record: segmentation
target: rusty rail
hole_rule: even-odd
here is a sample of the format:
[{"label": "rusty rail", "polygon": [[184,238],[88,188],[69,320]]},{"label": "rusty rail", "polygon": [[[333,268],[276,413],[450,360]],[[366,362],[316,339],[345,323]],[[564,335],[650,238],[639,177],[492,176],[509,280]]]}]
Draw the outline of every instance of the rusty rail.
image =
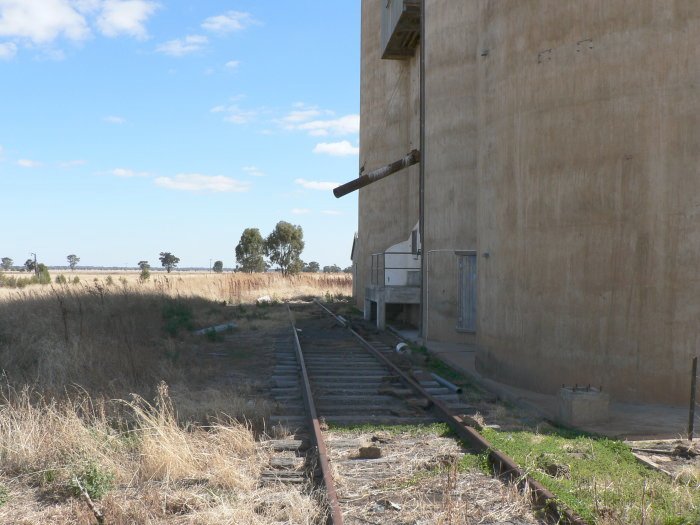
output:
[{"label": "rusty rail", "polygon": [[558,505],[556,496],[539,482],[522,471],[515,461],[504,453],[498,450],[480,434],[458,416],[453,415],[445,404],[430,394],[419,384],[400,369],[390,360],[375,348],[358,333],[350,327],[346,321],[338,318],[333,312],[315,299],[316,304],[328,313],[340,324],[350,331],[368,351],[398,375],[402,381],[428,400],[432,408],[443,421],[448,424],[453,431],[479,453],[487,452],[491,462],[497,469],[498,475],[517,482],[520,487],[526,488],[530,491],[533,501],[544,509],[559,523],[565,523],[571,525],[588,525],[585,520],[571,511]]},{"label": "rusty rail", "polygon": [[311,437],[318,454],[318,460],[321,470],[326,491],[330,513],[328,519],[328,525],[343,525],[343,519],[330,467],[330,462],[318,419],[304,358],[291,309],[287,306],[291,325],[293,333],[298,364],[299,364],[303,381],[302,390],[309,426],[312,431]]}]

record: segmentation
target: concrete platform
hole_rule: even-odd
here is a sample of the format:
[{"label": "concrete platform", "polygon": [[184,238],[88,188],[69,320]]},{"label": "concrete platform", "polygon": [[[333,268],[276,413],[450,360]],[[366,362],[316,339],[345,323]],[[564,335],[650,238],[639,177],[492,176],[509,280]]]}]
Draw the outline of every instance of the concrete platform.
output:
[{"label": "concrete platform", "polygon": [[[588,424],[579,428],[586,431],[620,439],[677,439],[687,436],[688,407],[679,407],[650,404],[619,403],[611,399],[609,406],[609,417],[607,421],[594,424]],[[475,366],[476,346],[431,342],[426,345],[428,351],[468,377],[476,384],[515,405],[521,407],[549,420],[556,420],[558,411],[558,399],[557,392],[548,395],[516,388],[481,376]],[[399,331],[399,335],[418,344],[424,344],[417,336],[417,332]]]}]

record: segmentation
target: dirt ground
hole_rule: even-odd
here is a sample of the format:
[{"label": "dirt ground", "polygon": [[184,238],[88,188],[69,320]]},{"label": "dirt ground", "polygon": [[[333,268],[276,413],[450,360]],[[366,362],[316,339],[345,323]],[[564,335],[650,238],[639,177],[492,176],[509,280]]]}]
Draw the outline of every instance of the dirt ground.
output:
[{"label": "dirt ground", "polygon": [[700,489],[700,448],[697,442],[691,442],[687,440],[645,440],[643,441],[627,441],[634,454],[643,462],[656,469],[666,474],[671,478]]}]

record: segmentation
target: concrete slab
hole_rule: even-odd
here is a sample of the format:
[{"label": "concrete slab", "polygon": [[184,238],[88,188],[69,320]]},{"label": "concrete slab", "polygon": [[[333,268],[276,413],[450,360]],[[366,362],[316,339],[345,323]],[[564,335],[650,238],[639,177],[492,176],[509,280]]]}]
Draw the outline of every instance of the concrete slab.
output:
[{"label": "concrete slab", "polygon": [[[685,436],[687,429],[688,408],[684,407],[648,404],[620,403],[611,399],[609,406],[609,418],[603,423],[589,423],[576,427],[585,431],[621,439],[675,439]],[[557,420],[559,402],[558,391],[548,395],[512,387],[484,377],[476,370],[475,363],[476,345],[463,345],[430,341],[427,345],[413,333],[407,332],[403,336],[416,344],[425,345],[429,352],[465,375],[482,388],[517,406],[528,410],[541,417],[551,420]]]}]

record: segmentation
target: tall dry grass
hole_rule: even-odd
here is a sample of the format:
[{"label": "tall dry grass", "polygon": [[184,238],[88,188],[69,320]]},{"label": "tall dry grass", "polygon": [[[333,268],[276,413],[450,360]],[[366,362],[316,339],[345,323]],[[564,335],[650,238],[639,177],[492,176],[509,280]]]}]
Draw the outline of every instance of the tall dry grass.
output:
[{"label": "tall dry grass", "polygon": [[[274,274],[252,275],[170,274],[141,283],[136,276],[82,277],[80,283],[27,288],[19,290],[0,289],[0,365],[2,369],[0,404],[0,523],[94,523],[95,518],[75,487],[88,486],[109,524],[216,523],[316,523],[322,512],[315,498],[303,488],[258,487],[259,470],[265,465],[268,453],[254,441],[256,436],[244,421],[267,410],[265,402],[255,398],[255,391],[223,386],[209,377],[198,349],[209,343],[190,334],[190,328],[209,326],[244,314],[260,325],[277,322],[267,307],[238,306],[264,295],[280,301],[304,295],[348,294],[350,284],[346,276],[306,275],[286,279]],[[173,384],[172,395],[164,385]]]},{"label": "tall dry grass", "polygon": [[0,523],[91,523],[91,510],[75,494],[75,479],[89,488],[108,523],[202,523],[269,523],[271,515],[285,523],[313,523],[322,512],[312,495],[282,487],[259,489],[258,482],[260,470],[267,462],[269,453],[257,444],[251,429],[236,421],[222,420],[207,427],[180,424],[165,384],[161,384],[153,404],[137,396],[131,401],[95,400],[83,393],[60,400],[47,400],[40,393],[27,388],[20,391],[5,390],[0,408],[0,492],[5,500],[0,508]]},{"label": "tall dry grass", "polygon": [[[281,301],[303,296],[335,295],[350,295],[352,291],[352,276],[347,274],[306,273],[285,277],[278,273],[259,273],[253,274],[237,273],[175,272],[170,274],[154,273],[147,281],[140,281],[138,273],[129,272],[98,273],[77,271],[64,273],[69,282],[77,277],[80,283],[68,285],[85,291],[97,287],[110,288],[107,283],[110,277],[114,283],[111,287],[124,288],[133,293],[150,293],[165,294],[172,297],[196,297],[216,301],[224,301],[230,304],[238,304],[254,302],[258,297],[266,295]],[[0,287],[0,300],[21,298],[27,296],[42,296],[48,293],[48,287],[40,285],[29,285],[21,291],[11,288]]]},{"label": "tall dry grass", "polygon": [[117,395],[132,392],[145,393],[144,388],[165,379],[169,384],[180,384],[192,374],[191,352],[182,345],[181,338],[164,335],[164,311],[170,307],[192,310],[192,322],[199,327],[230,321],[233,312],[225,306],[255,302],[261,295],[276,300],[287,300],[302,296],[344,295],[350,291],[351,281],[346,274],[304,274],[286,278],[278,274],[217,274],[195,273],[162,275],[141,283],[136,275],[121,276],[108,286],[107,276],[95,277],[90,282],[86,277],[78,284],[35,286],[22,290],[0,289],[0,362],[11,384],[31,383],[46,389],[61,390],[67,385],[76,383],[91,392],[99,391]]},{"label": "tall dry grass", "polygon": [[163,379],[173,383],[181,377],[181,370],[167,357],[177,342],[163,335],[163,310],[171,299],[162,295],[108,289],[104,287],[73,287],[64,285],[50,287],[40,293],[29,291],[17,292],[12,300],[0,301],[0,362],[10,384],[32,384],[54,394],[61,392],[67,385],[76,384],[92,392],[118,393],[141,392],[144,386],[154,384]]}]

